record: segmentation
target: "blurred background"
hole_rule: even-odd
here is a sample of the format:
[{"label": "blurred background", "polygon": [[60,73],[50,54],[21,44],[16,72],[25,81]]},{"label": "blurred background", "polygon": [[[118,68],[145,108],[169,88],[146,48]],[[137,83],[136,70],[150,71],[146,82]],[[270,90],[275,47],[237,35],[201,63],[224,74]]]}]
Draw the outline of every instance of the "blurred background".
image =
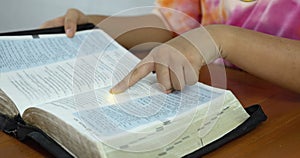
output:
[{"label": "blurred background", "polygon": [[0,32],[17,31],[21,30],[34,29],[40,26],[44,22],[59,16],[64,15],[68,8],[76,8],[82,11],[87,14],[96,14],[113,15],[117,14],[124,15],[130,15],[145,14],[151,12],[151,8],[143,9],[135,9],[136,7],[149,6],[153,6],[155,0],[1,0],[0,5]]}]

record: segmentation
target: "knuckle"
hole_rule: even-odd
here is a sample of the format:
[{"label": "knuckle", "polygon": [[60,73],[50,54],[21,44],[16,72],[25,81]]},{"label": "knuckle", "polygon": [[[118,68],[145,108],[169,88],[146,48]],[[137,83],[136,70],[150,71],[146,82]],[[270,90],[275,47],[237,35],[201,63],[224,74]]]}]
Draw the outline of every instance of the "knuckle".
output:
[{"label": "knuckle", "polygon": [[142,71],[141,68],[134,68],[131,74],[130,75],[129,80],[134,82],[140,79],[141,78],[140,75]]},{"label": "knuckle", "polygon": [[76,25],[76,21],[75,23],[74,19],[70,18],[65,18],[65,22],[64,20],[66,26],[67,24],[68,26],[72,25]]},{"label": "knuckle", "polygon": [[138,76],[139,72],[138,70],[140,69],[137,68],[133,69],[133,70],[131,74],[130,78],[136,78],[134,77]]},{"label": "knuckle", "polygon": [[71,8],[67,10],[67,15],[69,13],[78,12],[78,10],[74,8]]},{"label": "knuckle", "polygon": [[69,18],[66,18],[65,21],[65,23],[73,23],[73,19]]}]

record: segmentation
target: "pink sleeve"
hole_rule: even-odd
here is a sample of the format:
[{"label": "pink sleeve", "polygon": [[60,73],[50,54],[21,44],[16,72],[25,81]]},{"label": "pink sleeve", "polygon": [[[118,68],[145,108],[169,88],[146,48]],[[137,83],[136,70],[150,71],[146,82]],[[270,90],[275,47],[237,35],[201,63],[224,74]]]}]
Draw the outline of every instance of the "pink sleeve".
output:
[{"label": "pink sleeve", "polygon": [[173,31],[178,34],[180,34],[189,30],[200,26],[200,21],[201,17],[200,10],[200,0],[156,0],[157,9],[156,7],[155,12],[156,13],[164,20],[164,21],[169,28]]}]

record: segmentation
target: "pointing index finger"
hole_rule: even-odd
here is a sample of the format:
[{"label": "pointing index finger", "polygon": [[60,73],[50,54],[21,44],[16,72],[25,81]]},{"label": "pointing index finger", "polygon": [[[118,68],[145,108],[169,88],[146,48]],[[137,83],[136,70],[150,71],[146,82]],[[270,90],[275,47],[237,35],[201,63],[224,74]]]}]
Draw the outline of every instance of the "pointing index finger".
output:
[{"label": "pointing index finger", "polygon": [[110,90],[110,93],[115,94],[117,94],[123,92],[136,83],[141,79],[146,76],[151,72],[154,71],[154,62],[151,60],[149,59],[152,59],[151,55],[149,54],[146,58],[139,63],[129,74],[116,85]]}]

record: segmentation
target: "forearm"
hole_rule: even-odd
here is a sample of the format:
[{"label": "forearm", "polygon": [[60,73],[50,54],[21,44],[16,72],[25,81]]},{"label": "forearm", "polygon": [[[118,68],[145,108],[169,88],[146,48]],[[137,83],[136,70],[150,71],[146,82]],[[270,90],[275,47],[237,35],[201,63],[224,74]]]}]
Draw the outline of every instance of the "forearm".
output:
[{"label": "forearm", "polygon": [[45,22],[39,27],[44,28],[63,26],[67,36],[71,38],[74,36],[77,29],[77,24],[93,23],[106,32],[116,40],[122,45],[128,49],[130,49],[133,47],[136,49],[151,49],[159,43],[163,43],[173,38],[173,32],[169,31],[160,17],[154,14],[145,15],[137,16],[119,16],[91,15],[86,15],[79,10],[72,8],[67,11],[65,15],[56,18]]},{"label": "forearm", "polygon": [[292,40],[284,38],[277,37],[240,28],[222,25],[217,25],[213,26],[208,26],[207,29],[213,37],[218,45],[221,51],[222,56],[229,61],[244,70],[250,73],[262,78],[270,81],[297,92],[300,92],[300,41]]},{"label": "forearm", "polygon": [[96,26],[98,24],[103,20],[107,18],[109,16],[101,15],[87,15],[88,21],[88,23],[92,23]]},{"label": "forearm", "polygon": [[120,44],[129,49],[136,46],[143,44],[140,49],[150,49],[158,43],[162,43],[167,41],[174,37],[173,36],[172,32],[168,30],[161,19],[158,16],[150,14],[152,15],[133,16],[123,17],[116,17],[112,16],[112,17],[107,16],[95,15],[88,15],[89,22],[93,23],[106,32],[120,43]]}]

